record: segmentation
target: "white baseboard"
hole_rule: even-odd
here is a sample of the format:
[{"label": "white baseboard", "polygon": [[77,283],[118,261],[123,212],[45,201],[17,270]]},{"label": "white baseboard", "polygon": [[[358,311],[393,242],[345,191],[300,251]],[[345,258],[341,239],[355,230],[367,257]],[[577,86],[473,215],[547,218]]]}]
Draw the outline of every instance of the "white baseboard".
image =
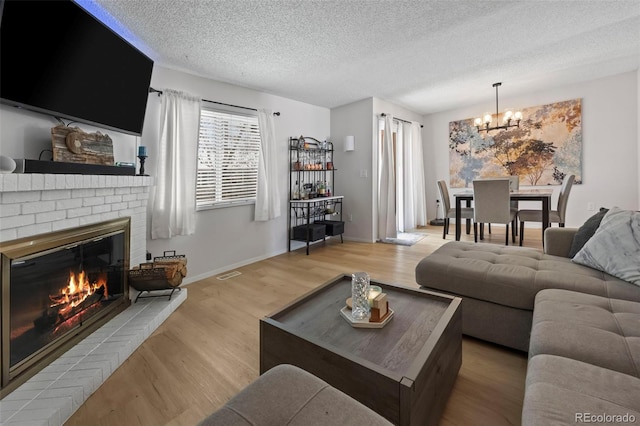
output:
[{"label": "white baseboard", "polygon": [[286,253],[286,250],[279,251],[252,258],[248,259],[213,270],[191,277],[187,277],[183,280],[182,285],[186,285],[227,272],[240,267],[273,257],[281,254]]}]

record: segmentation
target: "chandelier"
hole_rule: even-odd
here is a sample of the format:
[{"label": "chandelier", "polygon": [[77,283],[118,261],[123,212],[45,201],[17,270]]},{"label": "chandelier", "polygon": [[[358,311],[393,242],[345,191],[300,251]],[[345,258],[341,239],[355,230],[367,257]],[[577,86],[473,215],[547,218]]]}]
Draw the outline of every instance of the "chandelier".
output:
[{"label": "chandelier", "polygon": [[522,118],[522,113],[519,111],[514,112],[510,110],[505,111],[502,117],[502,125],[500,125],[500,118],[498,104],[498,88],[502,85],[501,81],[493,84],[496,90],[496,126],[491,126],[493,118],[491,113],[485,113],[482,118],[479,117],[474,120],[474,124],[479,133],[483,131],[489,132],[493,130],[506,129],[513,127],[518,127]]}]

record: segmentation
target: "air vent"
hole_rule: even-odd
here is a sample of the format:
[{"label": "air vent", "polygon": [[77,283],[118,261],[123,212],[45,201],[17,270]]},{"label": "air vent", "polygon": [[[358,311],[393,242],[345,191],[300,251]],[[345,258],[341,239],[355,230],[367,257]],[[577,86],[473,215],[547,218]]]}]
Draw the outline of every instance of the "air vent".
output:
[{"label": "air vent", "polygon": [[221,275],[216,278],[219,280],[226,280],[233,277],[240,275],[242,274],[238,271],[234,271],[224,274]]}]

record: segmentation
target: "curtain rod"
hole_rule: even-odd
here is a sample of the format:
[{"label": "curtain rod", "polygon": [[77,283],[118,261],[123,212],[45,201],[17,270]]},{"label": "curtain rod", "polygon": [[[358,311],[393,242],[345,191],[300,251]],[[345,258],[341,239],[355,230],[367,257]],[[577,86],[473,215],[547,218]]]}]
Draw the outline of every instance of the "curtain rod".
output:
[{"label": "curtain rod", "polygon": [[[394,120],[396,120],[411,124],[413,123],[410,121],[409,121],[395,117],[394,116]],[[388,114],[384,113],[379,114],[383,117],[384,117]],[[420,126],[422,128],[424,127],[421,123]]]},{"label": "curtain rod", "polygon": [[[202,99],[202,101],[231,107],[245,109],[254,111],[258,111],[257,109],[253,108],[235,105],[219,102],[209,100],[205,99]],[[154,89],[153,87],[149,87],[149,93],[157,93],[159,97],[160,96],[164,93],[160,90]],[[278,116],[280,116],[280,112],[274,112],[273,115]]]}]

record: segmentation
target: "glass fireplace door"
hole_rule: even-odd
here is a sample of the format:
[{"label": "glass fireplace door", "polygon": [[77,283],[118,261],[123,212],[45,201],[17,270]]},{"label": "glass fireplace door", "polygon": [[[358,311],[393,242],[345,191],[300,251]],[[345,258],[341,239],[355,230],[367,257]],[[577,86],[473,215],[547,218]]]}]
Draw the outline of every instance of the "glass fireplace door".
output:
[{"label": "glass fireplace door", "polygon": [[54,352],[59,353],[69,347],[67,343],[80,337],[86,330],[93,329],[129,305],[127,274],[129,259],[129,217],[82,228],[43,235],[40,242],[37,237],[2,244],[2,378],[3,386],[37,364],[43,365],[46,357],[50,363]]},{"label": "glass fireplace door", "polygon": [[30,357],[55,340],[77,327],[124,294],[124,233],[113,235],[58,248],[43,254],[12,260],[11,264],[10,331],[10,368]]}]

